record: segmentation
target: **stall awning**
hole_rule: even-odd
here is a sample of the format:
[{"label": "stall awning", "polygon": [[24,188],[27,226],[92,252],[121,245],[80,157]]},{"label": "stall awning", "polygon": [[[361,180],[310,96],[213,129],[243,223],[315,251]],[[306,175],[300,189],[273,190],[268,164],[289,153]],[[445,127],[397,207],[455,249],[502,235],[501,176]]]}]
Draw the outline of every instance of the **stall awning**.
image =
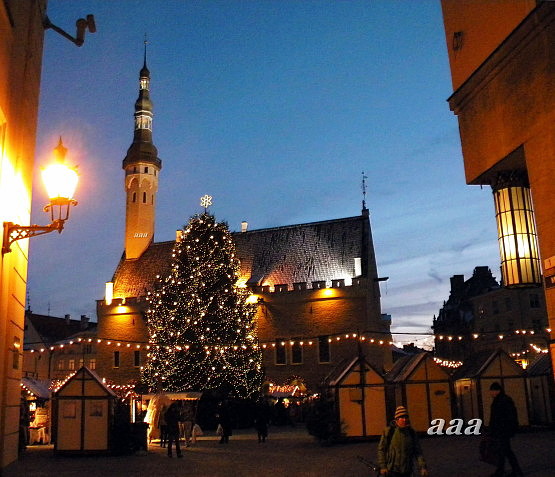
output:
[{"label": "stall awning", "polygon": [[39,380],[32,378],[26,377],[21,378],[21,385],[26,389],[32,393],[35,397],[43,399],[50,399],[51,395],[51,392],[49,388],[50,384],[50,380]]},{"label": "stall awning", "polygon": [[[164,392],[163,395],[172,400],[198,400],[202,397],[202,392],[174,392],[176,393],[168,392]],[[142,397],[143,400],[150,400],[157,394],[143,394]]]}]

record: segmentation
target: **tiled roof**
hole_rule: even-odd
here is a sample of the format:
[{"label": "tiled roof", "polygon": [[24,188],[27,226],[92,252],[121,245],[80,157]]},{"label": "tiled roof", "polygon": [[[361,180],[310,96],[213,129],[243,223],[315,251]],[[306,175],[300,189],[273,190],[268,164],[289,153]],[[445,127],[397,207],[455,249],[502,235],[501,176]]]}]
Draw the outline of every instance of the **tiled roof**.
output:
[{"label": "tiled roof", "polygon": [[65,339],[73,335],[86,331],[90,331],[96,328],[96,323],[90,321],[86,323],[86,327],[83,329],[81,320],[75,320],[50,316],[31,313],[26,313],[26,318],[30,321],[32,325],[46,343],[54,343]]},{"label": "tiled roof", "polygon": [[[273,285],[326,280],[329,284],[332,279],[350,278],[354,276],[354,258],[361,258],[363,263],[363,275],[369,275],[364,271],[370,263],[370,275],[376,274],[368,216],[361,216],[318,222],[233,233],[238,257],[241,264],[241,277],[252,284],[266,284]],[[157,275],[165,276],[171,267],[171,253],[175,242],[152,243],[140,258],[133,260],[121,260],[113,277],[115,297],[143,297],[155,281]]]},{"label": "tiled roof", "polygon": [[123,256],[113,276],[115,298],[116,297],[138,297],[145,296],[147,292],[151,289],[156,280],[157,275],[164,276],[170,271],[171,263],[171,256],[175,241],[152,243],[139,259],[127,260]]}]

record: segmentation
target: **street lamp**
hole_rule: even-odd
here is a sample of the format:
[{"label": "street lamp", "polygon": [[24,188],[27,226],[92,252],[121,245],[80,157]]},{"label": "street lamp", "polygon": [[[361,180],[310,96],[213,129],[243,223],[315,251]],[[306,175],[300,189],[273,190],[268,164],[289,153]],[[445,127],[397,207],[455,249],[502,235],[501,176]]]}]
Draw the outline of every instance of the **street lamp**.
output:
[{"label": "street lamp", "polygon": [[56,231],[61,234],[65,222],[69,217],[71,206],[77,205],[77,201],[72,198],[78,181],[78,175],[76,169],[68,166],[65,162],[65,157],[68,150],[63,145],[61,136],[58,145],[54,150],[55,162],[45,168],[42,172],[42,178],[46,188],[50,201],[44,208],[44,212],[50,212],[51,224],[44,226],[33,225],[25,226],[18,225],[11,222],[4,222],[4,227],[2,249],[2,255],[11,251],[11,244],[18,240],[32,237]]}]

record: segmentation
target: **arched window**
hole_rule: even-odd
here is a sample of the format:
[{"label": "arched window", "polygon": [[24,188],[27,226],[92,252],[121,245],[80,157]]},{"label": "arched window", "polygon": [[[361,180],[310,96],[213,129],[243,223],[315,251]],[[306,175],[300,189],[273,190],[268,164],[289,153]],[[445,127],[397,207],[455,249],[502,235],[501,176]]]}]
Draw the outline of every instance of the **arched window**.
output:
[{"label": "arched window", "polygon": [[147,193],[145,192],[143,192],[143,203],[146,203],[147,201]]},{"label": "arched window", "polygon": [[132,201],[134,204],[136,201],[136,192],[133,192]]}]

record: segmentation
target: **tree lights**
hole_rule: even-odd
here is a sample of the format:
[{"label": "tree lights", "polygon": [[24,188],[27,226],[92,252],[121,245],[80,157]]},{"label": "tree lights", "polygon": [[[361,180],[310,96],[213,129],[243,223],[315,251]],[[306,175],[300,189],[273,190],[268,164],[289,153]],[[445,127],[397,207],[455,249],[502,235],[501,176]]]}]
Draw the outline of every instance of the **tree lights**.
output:
[{"label": "tree lights", "polygon": [[161,388],[167,391],[201,390],[224,388],[234,396],[245,397],[260,389],[262,379],[261,352],[255,337],[254,328],[255,305],[247,303],[248,292],[236,286],[239,268],[232,239],[226,224],[216,222],[213,216],[205,211],[191,219],[174,248],[171,271],[167,277],[159,278],[155,291],[148,295],[147,321],[151,346],[143,373],[143,381],[153,389]]}]

